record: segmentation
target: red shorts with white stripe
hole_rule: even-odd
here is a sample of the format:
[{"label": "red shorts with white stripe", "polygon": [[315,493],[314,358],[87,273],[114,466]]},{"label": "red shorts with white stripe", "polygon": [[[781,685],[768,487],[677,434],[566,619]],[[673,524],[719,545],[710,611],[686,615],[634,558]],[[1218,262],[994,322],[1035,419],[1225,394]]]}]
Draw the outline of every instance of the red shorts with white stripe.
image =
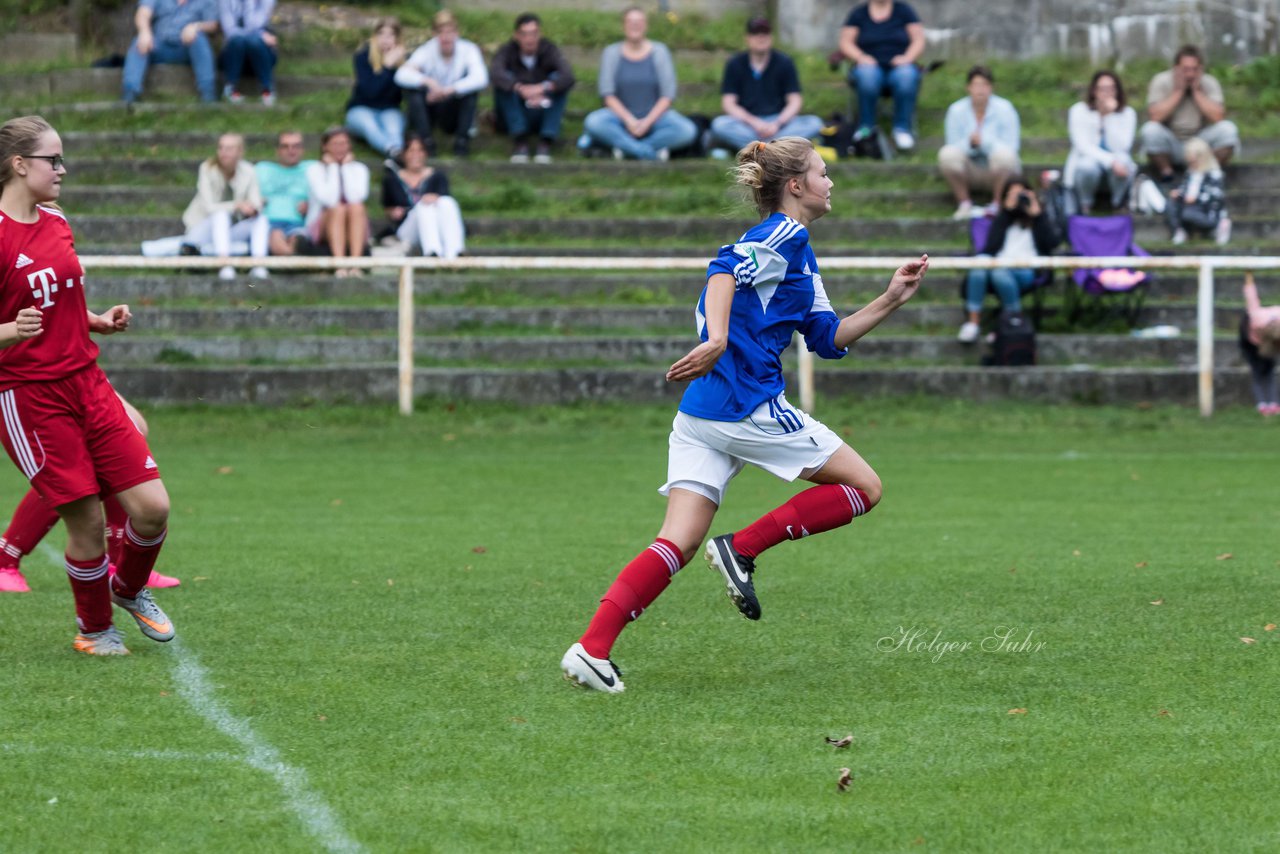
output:
[{"label": "red shorts with white stripe", "polygon": [[130,420],[108,379],[95,363],[67,377],[54,381],[23,384],[0,393],[0,438],[7,453],[44,499],[55,507],[92,495],[111,495],[161,476],[143,435]]}]

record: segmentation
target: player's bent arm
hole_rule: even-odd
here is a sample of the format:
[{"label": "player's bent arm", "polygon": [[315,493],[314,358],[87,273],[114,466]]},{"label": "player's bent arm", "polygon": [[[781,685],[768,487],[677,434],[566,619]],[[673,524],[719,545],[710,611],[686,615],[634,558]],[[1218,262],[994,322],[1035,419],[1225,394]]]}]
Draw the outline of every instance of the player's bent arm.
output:
[{"label": "player's bent arm", "polygon": [[727,347],[729,323],[735,287],[734,277],[726,273],[715,273],[708,279],[704,320],[707,339],[671,366],[666,375],[667,381],[683,381],[695,379],[710,372]]},{"label": "player's bent arm", "polygon": [[37,336],[42,333],[42,314],[39,309],[31,308],[24,308],[19,311],[15,320],[7,323],[0,324],[0,350],[12,345]]},{"label": "player's bent arm", "polygon": [[914,296],[928,269],[928,255],[922,255],[920,260],[909,262],[895,271],[885,292],[858,311],[842,320],[836,330],[834,341],[835,347],[844,348],[861,338]]}]

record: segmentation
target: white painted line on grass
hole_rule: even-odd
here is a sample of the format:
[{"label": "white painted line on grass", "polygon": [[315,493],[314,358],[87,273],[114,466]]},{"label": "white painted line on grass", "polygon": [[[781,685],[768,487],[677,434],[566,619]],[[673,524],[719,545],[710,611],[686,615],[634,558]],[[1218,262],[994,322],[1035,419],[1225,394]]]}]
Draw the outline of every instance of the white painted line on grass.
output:
[{"label": "white painted line on grass", "polygon": [[[217,696],[206,670],[191,651],[176,638],[166,644],[175,662],[173,674],[178,693],[196,713],[218,730],[241,745],[247,753],[236,760],[273,777],[282,789],[290,809],[300,820],[306,829],[326,850],[334,852],[361,852],[365,849],[347,834],[337,817],[320,796],[310,789],[305,770],[287,764],[276,749],[259,737],[247,720],[233,714]],[[42,550],[56,566],[63,566],[63,556],[47,544],[41,544]]]}]

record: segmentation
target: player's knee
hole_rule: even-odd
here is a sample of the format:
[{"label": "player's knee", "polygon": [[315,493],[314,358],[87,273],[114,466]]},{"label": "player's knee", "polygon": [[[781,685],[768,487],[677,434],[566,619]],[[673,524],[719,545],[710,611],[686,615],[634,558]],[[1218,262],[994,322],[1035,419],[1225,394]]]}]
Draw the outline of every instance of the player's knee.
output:
[{"label": "player's knee", "polygon": [[875,506],[880,502],[883,492],[882,483],[878,476],[873,474],[866,482],[855,485],[866,495],[867,501],[867,511]]},{"label": "player's knee", "polygon": [[151,537],[158,534],[166,528],[170,510],[169,500],[166,494],[148,496],[145,500],[135,503],[129,515],[130,524],[136,533],[144,537]]}]

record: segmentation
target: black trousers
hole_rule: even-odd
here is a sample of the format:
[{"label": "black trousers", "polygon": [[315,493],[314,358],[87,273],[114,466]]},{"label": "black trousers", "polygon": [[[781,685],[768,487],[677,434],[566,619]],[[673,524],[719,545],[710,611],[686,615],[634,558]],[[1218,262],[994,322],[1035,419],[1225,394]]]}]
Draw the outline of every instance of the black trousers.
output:
[{"label": "black trousers", "polygon": [[438,127],[444,132],[455,134],[455,147],[459,144],[465,145],[469,140],[471,130],[475,122],[478,103],[478,93],[448,99],[429,105],[426,100],[426,90],[408,92],[408,121],[413,134],[428,142],[432,141],[434,129]]}]

